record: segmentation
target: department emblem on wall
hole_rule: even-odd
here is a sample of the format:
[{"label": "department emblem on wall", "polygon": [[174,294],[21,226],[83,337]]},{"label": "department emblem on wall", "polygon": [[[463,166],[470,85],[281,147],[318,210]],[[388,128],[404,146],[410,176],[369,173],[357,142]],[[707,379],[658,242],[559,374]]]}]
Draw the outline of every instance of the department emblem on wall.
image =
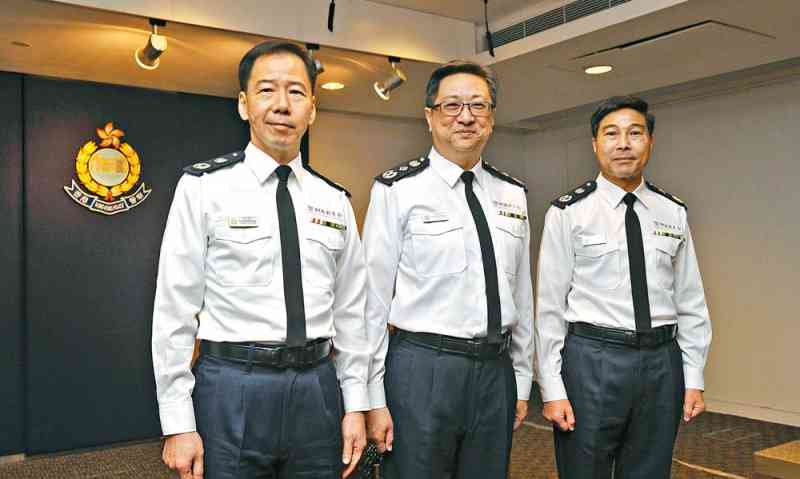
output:
[{"label": "department emblem on wall", "polygon": [[128,143],[122,142],[121,138],[126,135],[123,131],[114,127],[113,122],[108,122],[104,128],[96,128],[99,144],[92,140],[88,141],[79,149],[75,161],[75,170],[76,178],[72,179],[71,185],[63,187],[66,193],[78,204],[92,211],[107,215],[111,215],[127,211],[137,206],[149,196],[151,191],[141,180],[141,162],[135,149]]}]

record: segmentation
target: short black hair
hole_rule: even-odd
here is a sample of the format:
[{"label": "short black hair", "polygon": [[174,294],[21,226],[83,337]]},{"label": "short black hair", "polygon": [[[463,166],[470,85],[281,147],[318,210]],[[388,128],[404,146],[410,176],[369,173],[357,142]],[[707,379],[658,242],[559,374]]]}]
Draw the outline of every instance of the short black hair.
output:
[{"label": "short black hair", "polygon": [[591,130],[593,139],[597,137],[599,126],[604,117],[613,112],[623,109],[629,108],[637,111],[644,115],[646,119],[646,126],[649,134],[653,135],[655,126],[655,117],[648,110],[649,106],[647,102],[636,96],[627,95],[629,96],[613,96],[603,101],[597,108],[591,117]]},{"label": "short black hair", "polygon": [[472,74],[481,78],[486,82],[490,93],[492,105],[496,107],[497,84],[497,80],[493,71],[489,68],[470,61],[458,60],[453,60],[437,68],[431,75],[426,88],[426,98],[425,103],[426,107],[431,108],[435,105],[435,99],[438,94],[440,82],[445,78],[452,75],[462,73]]},{"label": "short black hair", "polygon": [[257,60],[263,56],[283,53],[292,54],[301,59],[304,64],[311,86],[312,94],[314,91],[316,78],[318,73],[313,59],[305,48],[292,42],[278,41],[268,41],[259,44],[250,49],[242,58],[239,64],[238,74],[241,91],[247,92],[247,85],[250,78],[253,66]]}]

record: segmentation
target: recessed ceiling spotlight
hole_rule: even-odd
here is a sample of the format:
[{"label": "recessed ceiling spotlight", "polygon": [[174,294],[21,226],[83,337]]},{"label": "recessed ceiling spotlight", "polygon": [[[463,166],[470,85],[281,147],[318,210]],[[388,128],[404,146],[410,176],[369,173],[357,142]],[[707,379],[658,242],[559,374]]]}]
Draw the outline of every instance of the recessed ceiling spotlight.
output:
[{"label": "recessed ceiling spotlight", "polygon": [[340,90],[344,88],[345,86],[344,84],[337,82],[328,82],[321,85],[321,88],[328,90]]},{"label": "recessed ceiling spotlight", "polygon": [[612,71],[613,67],[610,65],[598,65],[592,66],[585,68],[585,73],[591,75],[598,75],[607,73]]},{"label": "recessed ceiling spotlight", "polygon": [[20,41],[13,41],[12,40],[11,45],[19,47],[22,47],[27,48],[32,46],[28,43]]}]

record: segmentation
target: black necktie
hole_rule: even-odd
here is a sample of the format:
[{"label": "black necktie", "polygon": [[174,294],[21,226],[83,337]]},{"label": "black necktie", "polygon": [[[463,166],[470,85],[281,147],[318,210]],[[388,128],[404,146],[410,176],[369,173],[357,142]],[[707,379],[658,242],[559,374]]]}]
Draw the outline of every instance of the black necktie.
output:
[{"label": "black necktie", "polygon": [[633,193],[627,193],[623,199],[627,207],[625,218],[625,222],[629,262],[632,294],[636,328],[637,332],[651,329],[651,319],[645,265],[645,261],[640,222],[638,216],[634,210],[634,204],[638,199]]},{"label": "black necktie", "polygon": [[287,334],[286,343],[289,347],[306,345],[306,330],[302,283],[300,254],[296,219],[294,207],[287,185],[288,178],[292,171],[288,165],[281,165],[275,170],[279,180],[276,196],[280,234],[282,267],[283,273],[283,286],[287,317]]},{"label": "black necktie", "polygon": [[487,330],[487,341],[492,342],[499,342],[501,338],[501,315],[496,260],[491,236],[487,221],[478,199],[473,190],[474,173],[466,171],[460,176],[465,186],[465,194],[477,231],[480,245],[485,281],[487,304],[487,315],[488,319]]}]

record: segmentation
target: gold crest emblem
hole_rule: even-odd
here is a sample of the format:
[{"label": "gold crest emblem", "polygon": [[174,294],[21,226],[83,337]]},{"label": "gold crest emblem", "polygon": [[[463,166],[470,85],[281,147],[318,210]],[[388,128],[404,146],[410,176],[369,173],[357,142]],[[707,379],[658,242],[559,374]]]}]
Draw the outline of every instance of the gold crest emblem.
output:
[{"label": "gold crest emblem", "polygon": [[[108,122],[104,128],[97,128],[96,132],[100,142],[88,141],[79,149],[75,161],[75,171],[78,182],[73,179],[70,187],[64,186],[65,192],[77,203],[92,211],[107,215],[111,215],[130,210],[146,199],[151,191],[141,181],[141,164],[138,154],[130,144],[122,142],[121,138],[125,136],[124,130],[114,128],[113,122]],[[138,189],[133,188],[139,183]]]}]

